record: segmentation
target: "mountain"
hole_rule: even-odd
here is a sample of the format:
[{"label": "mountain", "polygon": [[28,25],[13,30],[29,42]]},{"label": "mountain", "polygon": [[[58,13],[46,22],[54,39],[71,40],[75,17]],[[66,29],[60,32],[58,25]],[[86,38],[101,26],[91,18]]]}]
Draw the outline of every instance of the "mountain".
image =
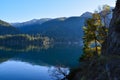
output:
[{"label": "mountain", "polygon": [[17,28],[22,29],[22,32],[25,32],[23,31],[24,30],[25,30],[26,33],[27,31],[28,32],[34,28],[35,30],[35,27],[40,25],[45,22],[50,20],[50,18],[45,18],[41,19],[35,19],[28,21],[20,23],[12,23],[10,24]]},{"label": "mountain", "polygon": [[81,17],[92,17],[92,13],[90,12],[86,12],[82,14]]},{"label": "mountain", "polygon": [[29,26],[33,24],[41,24],[51,19],[49,18],[44,18],[42,19],[32,19],[32,20],[20,23],[10,23],[15,27],[22,27]]},{"label": "mountain", "polygon": [[0,20],[0,35],[9,34],[13,34],[20,33],[19,30],[18,30],[12,26],[8,23],[4,21]]},{"label": "mountain", "polygon": [[42,24],[38,27],[36,27],[36,30],[31,30],[30,32],[35,34],[40,33],[43,35],[44,35],[54,38],[55,40],[60,42],[60,41],[64,42],[62,41],[79,41],[81,37],[82,33],[83,34],[82,30],[82,26],[84,25],[85,18],[81,17],[72,17],[68,18],[59,18],[48,21]]},{"label": "mountain", "polygon": [[[53,19],[46,19],[32,20],[27,22],[21,23],[20,24],[18,23],[11,24],[14,26],[24,33],[31,34],[36,34],[40,33],[39,34],[54,38],[54,40],[59,41],[57,42],[63,41],[61,42],[68,41],[66,42],[70,41],[74,42],[76,41],[80,41],[82,38],[83,32],[82,27],[84,26],[85,20],[92,17],[92,13],[88,12],[84,13],[83,15],[76,17],[70,17],[68,18],[64,17]],[[43,20],[42,22],[41,24],[41,20]],[[32,23],[30,22],[32,21]]]}]

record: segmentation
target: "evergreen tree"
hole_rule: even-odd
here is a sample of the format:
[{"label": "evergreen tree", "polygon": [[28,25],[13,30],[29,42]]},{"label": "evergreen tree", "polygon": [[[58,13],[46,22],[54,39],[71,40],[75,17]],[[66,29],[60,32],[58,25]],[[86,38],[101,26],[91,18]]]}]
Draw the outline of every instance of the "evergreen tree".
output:
[{"label": "evergreen tree", "polygon": [[81,58],[79,59],[82,60],[89,60],[93,58],[91,57],[98,56],[99,56],[101,52],[101,46],[102,44],[105,40],[108,32],[107,21],[106,22],[107,18],[106,20],[107,17],[110,13],[110,7],[106,5],[104,5],[103,8],[104,9],[100,12],[95,12],[92,17],[93,18],[89,18],[86,22],[85,27],[83,27],[84,32],[83,41],[84,45],[83,50],[83,54]]}]

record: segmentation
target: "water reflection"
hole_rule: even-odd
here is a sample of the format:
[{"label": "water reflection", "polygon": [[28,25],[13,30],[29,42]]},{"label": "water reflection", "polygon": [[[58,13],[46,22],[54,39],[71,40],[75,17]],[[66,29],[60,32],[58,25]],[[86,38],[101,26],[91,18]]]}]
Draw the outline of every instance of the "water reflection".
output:
[{"label": "water reflection", "polygon": [[13,61],[9,61],[5,62],[1,64],[0,65],[0,80],[52,80],[48,73],[48,69],[50,69],[46,66],[42,66],[34,65],[34,66],[30,64],[25,62]]},{"label": "water reflection", "polygon": [[[61,45],[60,45],[56,45],[58,46],[53,46],[46,49],[47,48],[37,49],[33,49],[20,51],[16,49],[11,48],[11,50],[1,48],[0,53],[0,80],[51,80],[55,79],[60,78],[60,79],[65,77],[69,72],[69,68],[71,68],[75,67],[79,65],[79,62],[77,61],[81,53],[82,53],[81,48],[80,46]],[[59,76],[55,76],[58,74],[59,74]]]},{"label": "water reflection", "polygon": [[55,67],[51,67],[48,72],[49,72],[50,75],[53,80],[66,80],[67,75],[68,77],[69,72],[69,68],[62,66],[53,66]]},{"label": "water reflection", "polygon": [[0,46],[0,50],[11,51],[24,52],[30,51],[33,50],[38,50],[47,49],[51,47],[53,47],[53,45],[48,45],[50,44],[46,45],[40,46],[31,45],[22,47],[20,46],[11,46],[13,47],[7,46]]}]

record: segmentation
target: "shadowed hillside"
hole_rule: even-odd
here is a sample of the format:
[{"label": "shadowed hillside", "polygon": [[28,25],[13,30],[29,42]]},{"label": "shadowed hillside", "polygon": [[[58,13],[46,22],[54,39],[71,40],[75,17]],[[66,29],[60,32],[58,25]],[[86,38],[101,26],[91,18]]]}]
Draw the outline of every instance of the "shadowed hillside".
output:
[{"label": "shadowed hillside", "polygon": [[19,33],[21,32],[15,28],[8,23],[1,20],[0,21],[0,35],[10,34],[14,34]]}]

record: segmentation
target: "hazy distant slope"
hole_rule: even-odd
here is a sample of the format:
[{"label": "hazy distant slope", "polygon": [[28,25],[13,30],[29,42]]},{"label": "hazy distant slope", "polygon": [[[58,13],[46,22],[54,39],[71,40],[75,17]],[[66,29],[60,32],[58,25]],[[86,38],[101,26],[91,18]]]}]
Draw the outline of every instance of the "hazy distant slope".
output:
[{"label": "hazy distant slope", "polygon": [[35,19],[28,21],[20,23],[11,23],[11,25],[12,25],[17,28],[18,28],[23,32],[28,32],[36,28],[36,26],[38,26],[45,22],[50,20],[50,18],[44,18],[42,19]]},{"label": "hazy distant slope", "polygon": [[41,26],[37,27],[37,28],[36,30],[32,30],[31,33],[42,33],[40,34],[45,35],[53,38],[58,41],[76,41],[80,40],[82,33],[83,35],[82,28],[83,24],[84,26],[84,22],[85,18],[75,17],[72,17],[63,19],[60,18],[54,19],[50,21],[48,21],[42,24]]}]

